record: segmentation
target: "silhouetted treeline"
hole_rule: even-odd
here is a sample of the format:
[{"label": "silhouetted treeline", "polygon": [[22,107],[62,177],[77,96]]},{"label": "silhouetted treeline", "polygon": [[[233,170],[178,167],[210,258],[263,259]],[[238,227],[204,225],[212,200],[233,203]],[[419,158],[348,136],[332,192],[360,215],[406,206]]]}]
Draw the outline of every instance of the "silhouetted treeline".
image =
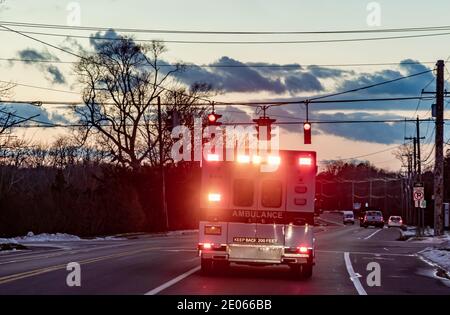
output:
[{"label": "silhouetted treeline", "polygon": [[[37,233],[49,233],[64,232],[83,236],[96,235],[104,235],[129,232],[154,232],[163,230],[164,222],[161,210],[161,181],[159,168],[142,167],[139,171],[122,168],[110,165],[70,165],[64,168],[47,167],[23,168],[0,164],[0,237],[22,235],[30,231]],[[167,203],[170,229],[182,229],[195,228],[197,224],[199,169],[198,164],[188,163],[176,166],[170,165],[166,170]]]},{"label": "silhouetted treeline", "polygon": [[330,161],[322,172],[317,176],[316,195],[316,206],[324,210],[352,210],[354,203],[360,203],[363,210],[366,204],[370,207],[381,209],[385,216],[394,215],[401,215],[404,208],[404,202],[402,192],[402,180],[399,173],[390,172],[376,167],[367,162],[356,162]]}]

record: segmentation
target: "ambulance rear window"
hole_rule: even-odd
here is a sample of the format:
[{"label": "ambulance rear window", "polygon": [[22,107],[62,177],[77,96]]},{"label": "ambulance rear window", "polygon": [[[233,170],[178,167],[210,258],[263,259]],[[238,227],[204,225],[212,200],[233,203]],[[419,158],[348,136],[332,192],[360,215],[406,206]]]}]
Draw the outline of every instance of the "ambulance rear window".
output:
[{"label": "ambulance rear window", "polygon": [[244,206],[248,207],[253,205],[254,193],[254,185],[252,180],[248,179],[236,179],[235,181],[234,179],[233,192],[233,202],[235,206]]},{"label": "ambulance rear window", "polygon": [[282,200],[282,184],[280,181],[276,180],[265,180],[262,182],[261,191],[261,201],[263,206],[266,207],[273,207],[277,208],[281,206]]}]

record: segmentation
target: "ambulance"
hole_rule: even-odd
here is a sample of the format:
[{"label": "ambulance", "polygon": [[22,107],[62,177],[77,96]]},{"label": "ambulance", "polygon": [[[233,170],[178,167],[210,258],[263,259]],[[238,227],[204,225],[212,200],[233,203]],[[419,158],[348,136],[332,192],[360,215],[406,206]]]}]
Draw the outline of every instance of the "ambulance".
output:
[{"label": "ambulance", "polygon": [[199,226],[199,234],[198,251],[201,258],[201,268],[203,273],[212,274],[227,268],[230,263],[261,266],[274,265],[288,265],[298,279],[311,278],[315,261],[313,226],[314,222],[315,183],[317,170],[316,153],[311,151],[278,151],[276,155],[268,155],[264,157],[253,155],[239,155],[232,161],[221,161],[216,154],[208,154],[202,162],[202,175],[200,208],[202,217]]}]

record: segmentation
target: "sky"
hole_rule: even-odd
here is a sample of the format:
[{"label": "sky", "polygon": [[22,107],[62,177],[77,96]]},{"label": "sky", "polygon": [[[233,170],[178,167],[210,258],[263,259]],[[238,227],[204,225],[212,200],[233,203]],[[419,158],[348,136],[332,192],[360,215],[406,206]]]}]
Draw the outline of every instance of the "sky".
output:
[{"label": "sky", "polygon": [[[203,80],[224,92],[214,98],[221,101],[254,101],[298,99],[342,91],[433,69],[435,61],[450,58],[450,35],[432,37],[356,42],[252,45],[248,44],[194,44],[166,43],[168,51],[163,57],[164,63],[181,62],[206,65],[240,65],[233,68],[211,68],[193,67],[176,77],[184,85]],[[81,26],[181,30],[236,31],[293,31],[370,30],[448,25],[449,2],[444,0],[424,1],[364,1],[360,0],[284,1],[243,0],[139,1],[135,0],[57,1],[0,0],[0,21],[55,24],[77,23]],[[401,124],[313,125],[313,145],[305,147],[299,125],[281,129],[281,148],[316,150],[321,160],[357,157],[381,151],[363,158],[385,169],[400,170],[400,163],[392,154],[392,149],[404,142],[404,137],[413,135],[414,123]],[[23,86],[17,86],[11,99],[20,100],[80,101],[79,91],[71,64],[29,63],[0,60],[0,80],[64,91],[51,91]],[[405,102],[345,103],[310,106],[310,117],[317,120],[410,119],[418,115],[422,118],[429,118],[430,101],[414,101]],[[136,39],[147,39],[201,41],[279,41],[363,38],[377,36],[410,35],[414,33],[298,35],[212,35],[190,34],[139,34],[134,35]],[[3,43],[0,58],[38,59],[68,61],[76,61],[75,57],[11,32],[0,31]],[[419,96],[422,88],[435,89],[434,73],[428,73],[406,80],[361,92],[344,95],[346,98]],[[33,35],[52,44],[75,51],[82,49],[91,53],[96,47],[87,39],[67,39],[65,31],[38,29],[15,28],[21,30],[58,33],[60,37]],[[41,108],[19,105],[13,108],[20,114],[40,114],[39,119],[51,122],[63,122],[70,118],[63,108],[51,106]],[[270,109],[269,114],[280,121],[302,120],[305,116],[304,107],[297,105]],[[32,130],[15,131],[26,138],[51,142],[62,130],[58,129]],[[421,127],[425,136],[422,155],[426,157],[432,148],[433,124],[422,122]],[[236,107],[227,114],[229,119],[236,121],[248,120],[256,116],[255,111]],[[396,65],[342,66],[359,63],[394,63]],[[289,69],[253,67],[267,65],[292,65]],[[94,36],[94,31],[70,31],[71,34]],[[106,34],[101,32],[97,36],[117,36],[113,30]]]}]

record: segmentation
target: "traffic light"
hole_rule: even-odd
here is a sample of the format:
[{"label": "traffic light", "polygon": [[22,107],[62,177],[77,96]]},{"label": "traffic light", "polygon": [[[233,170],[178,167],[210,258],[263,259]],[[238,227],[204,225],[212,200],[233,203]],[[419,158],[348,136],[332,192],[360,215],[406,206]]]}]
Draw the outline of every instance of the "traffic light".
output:
[{"label": "traffic light", "polygon": [[175,110],[167,110],[167,116],[165,122],[166,127],[170,132],[172,131],[174,127],[178,126],[180,123],[179,115],[177,111]]},{"label": "traffic light", "polygon": [[208,125],[211,126],[218,126],[222,125],[222,123],[217,121],[223,116],[213,112],[209,114],[208,113],[207,119],[208,117]]},{"label": "traffic light", "polygon": [[311,144],[311,123],[307,122],[306,121],[303,125],[304,137],[304,144]]},{"label": "traffic light", "polygon": [[[256,123],[257,123],[257,138],[258,140],[262,140],[271,141],[272,136],[271,131],[271,125],[277,120],[268,118],[270,117],[264,116],[257,119],[252,120]],[[266,127],[267,135],[267,139],[260,139],[260,127]]]}]

